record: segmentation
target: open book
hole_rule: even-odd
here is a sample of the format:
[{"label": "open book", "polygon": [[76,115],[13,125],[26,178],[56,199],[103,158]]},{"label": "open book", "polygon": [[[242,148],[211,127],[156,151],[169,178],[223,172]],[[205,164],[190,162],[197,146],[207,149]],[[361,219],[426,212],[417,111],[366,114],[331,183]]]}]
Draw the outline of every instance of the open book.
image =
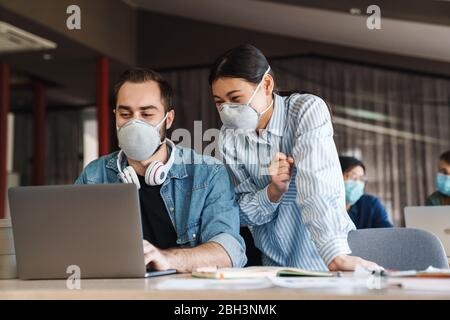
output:
[{"label": "open book", "polygon": [[330,272],[310,271],[296,268],[274,267],[254,266],[256,267],[238,268],[200,268],[192,272],[192,277],[215,279],[233,279],[256,278],[260,278],[277,276],[281,277],[290,276],[317,277],[330,277],[334,275]]}]

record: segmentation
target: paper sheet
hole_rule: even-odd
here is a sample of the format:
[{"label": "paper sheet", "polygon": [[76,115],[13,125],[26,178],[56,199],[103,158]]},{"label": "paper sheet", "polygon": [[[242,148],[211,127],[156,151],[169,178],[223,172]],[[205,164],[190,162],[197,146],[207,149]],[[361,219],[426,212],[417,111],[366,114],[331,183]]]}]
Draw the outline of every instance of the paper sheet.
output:
[{"label": "paper sheet", "polygon": [[161,290],[245,290],[262,289],[269,288],[273,286],[272,282],[267,278],[258,278],[256,279],[231,279],[227,280],[207,279],[169,279],[161,282],[156,285],[156,289]]},{"label": "paper sheet", "polygon": [[354,277],[350,278],[311,278],[289,277],[271,277],[270,279],[274,285],[281,287],[297,289],[321,289],[325,288],[346,289],[380,289],[386,287],[386,282],[381,278],[358,278]]},{"label": "paper sheet", "polygon": [[242,279],[169,279],[161,282],[155,287],[159,290],[242,290],[263,289],[275,286],[296,289],[319,289],[324,288],[347,289],[380,289],[385,287],[386,283],[385,279],[379,277],[375,278],[338,278],[294,277],[269,277],[268,278]]},{"label": "paper sheet", "polygon": [[436,279],[414,278],[406,278],[402,279],[398,278],[396,279],[390,279],[388,283],[395,283],[401,285],[402,289],[409,290],[425,291],[442,292],[450,293],[450,279]]}]

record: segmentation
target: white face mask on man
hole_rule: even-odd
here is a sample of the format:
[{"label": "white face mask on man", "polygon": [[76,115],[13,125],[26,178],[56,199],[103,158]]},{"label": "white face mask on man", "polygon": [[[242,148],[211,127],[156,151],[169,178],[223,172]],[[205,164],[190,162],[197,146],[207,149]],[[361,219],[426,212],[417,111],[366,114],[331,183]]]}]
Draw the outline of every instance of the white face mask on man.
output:
[{"label": "white face mask on man", "polygon": [[260,119],[263,114],[269,110],[273,103],[273,102],[263,111],[259,113],[251,106],[251,102],[255,96],[263,82],[265,77],[270,71],[270,65],[263,76],[261,81],[256,88],[254,92],[247,103],[239,103],[225,102],[220,105],[218,109],[221,120],[225,128],[230,129],[255,130],[257,127]]},{"label": "white face mask on man", "polygon": [[165,116],[156,126],[139,119],[134,119],[130,120],[117,129],[117,134],[119,146],[128,158],[138,161],[143,161],[148,159],[155,153],[158,148],[164,141],[161,141],[160,131],[160,127],[167,117],[168,113]]}]

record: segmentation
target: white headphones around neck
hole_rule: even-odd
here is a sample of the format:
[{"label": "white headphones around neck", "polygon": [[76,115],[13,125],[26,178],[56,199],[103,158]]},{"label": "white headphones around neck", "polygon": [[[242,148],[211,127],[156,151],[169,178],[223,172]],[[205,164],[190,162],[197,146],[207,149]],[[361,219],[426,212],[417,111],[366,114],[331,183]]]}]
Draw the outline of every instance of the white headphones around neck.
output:
[{"label": "white headphones around neck", "polygon": [[[166,139],[167,144],[169,144],[170,149],[170,155],[168,160],[165,165],[162,161],[157,160],[150,163],[145,173],[145,182],[147,185],[154,186],[163,184],[167,177],[168,173],[172,166],[174,161],[175,149],[175,145],[170,139]],[[118,178],[124,183],[134,183],[139,190],[141,186],[138,177],[132,166],[127,166],[122,170],[120,165],[124,156],[124,152],[120,149],[117,160],[117,167],[119,171]]]}]

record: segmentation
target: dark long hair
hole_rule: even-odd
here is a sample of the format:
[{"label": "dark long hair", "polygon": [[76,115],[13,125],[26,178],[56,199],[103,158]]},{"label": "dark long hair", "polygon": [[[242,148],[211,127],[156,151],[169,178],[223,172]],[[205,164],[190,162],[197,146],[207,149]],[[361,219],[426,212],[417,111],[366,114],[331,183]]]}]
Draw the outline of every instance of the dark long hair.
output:
[{"label": "dark long hair", "polygon": [[[208,81],[210,85],[216,80],[223,77],[240,78],[254,84],[258,84],[269,67],[269,63],[264,55],[259,49],[252,45],[248,44],[242,44],[227,51],[218,57],[215,61],[210,70]],[[310,92],[298,91],[278,91],[276,85],[274,85],[274,92],[282,96],[289,96],[295,93],[305,94]],[[332,118],[332,111],[330,105],[325,101],[331,116]],[[274,73],[271,67],[269,74],[275,79]]]},{"label": "dark long hair", "polygon": [[[264,74],[269,66],[267,59],[261,51],[255,47],[249,44],[243,44],[229,50],[218,57],[210,69],[209,80],[210,85],[216,80],[223,77],[240,78],[244,79],[250,83],[257,84],[261,81]],[[273,70],[269,70],[269,74],[274,77]]]}]

